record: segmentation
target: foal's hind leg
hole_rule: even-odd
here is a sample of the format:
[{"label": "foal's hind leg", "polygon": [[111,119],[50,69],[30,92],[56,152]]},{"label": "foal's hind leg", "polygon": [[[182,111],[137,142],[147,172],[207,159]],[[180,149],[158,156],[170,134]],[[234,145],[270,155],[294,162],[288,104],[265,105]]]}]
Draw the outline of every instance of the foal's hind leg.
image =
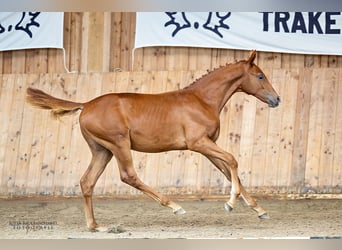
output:
[{"label": "foal's hind leg", "polygon": [[133,165],[132,157],[130,149],[130,144],[129,140],[122,140],[119,145],[113,145],[112,152],[116,158],[118,163],[120,173],[120,177],[123,182],[141,191],[148,196],[158,202],[163,206],[169,207],[173,210],[174,214],[184,214],[185,210],[180,206],[171,200],[167,197],[157,192],[150,187],[143,183],[138,177]]},{"label": "foal's hind leg", "polygon": [[[256,203],[256,202],[242,185],[240,180],[239,178],[240,190],[241,194],[244,200],[248,206],[258,213],[259,218],[264,219],[269,218],[265,210]],[[209,156],[206,157],[224,174],[229,181],[231,181],[231,175],[229,170],[223,161],[220,160]],[[231,211],[232,207],[230,207],[230,205],[226,203],[225,206],[226,210],[229,212]]]},{"label": "foal's hind leg", "polygon": [[80,184],[84,199],[84,206],[87,226],[89,230],[101,231],[105,231],[108,229],[100,226],[96,222],[94,216],[92,198],[93,190],[96,183],[98,179],[103,172],[107,164],[112,157],[112,153],[108,150],[100,145],[88,139],[87,141],[91,150],[92,154],[92,159],[90,164],[88,168],[80,180]]}]

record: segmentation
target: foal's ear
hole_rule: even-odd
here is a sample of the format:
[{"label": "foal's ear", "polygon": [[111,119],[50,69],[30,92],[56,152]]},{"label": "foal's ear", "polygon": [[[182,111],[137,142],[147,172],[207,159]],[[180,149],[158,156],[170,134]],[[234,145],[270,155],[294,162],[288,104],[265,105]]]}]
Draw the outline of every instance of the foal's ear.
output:
[{"label": "foal's ear", "polygon": [[249,55],[247,60],[247,64],[248,62],[251,66],[252,65],[256,57],[256,50],[252,50]]}]

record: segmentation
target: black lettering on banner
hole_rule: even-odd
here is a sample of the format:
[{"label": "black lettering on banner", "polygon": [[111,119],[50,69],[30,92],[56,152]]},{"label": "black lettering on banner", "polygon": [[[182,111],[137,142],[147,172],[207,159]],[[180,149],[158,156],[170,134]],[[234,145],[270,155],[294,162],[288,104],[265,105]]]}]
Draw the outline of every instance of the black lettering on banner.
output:
[{"label": "black lettering on banner", "polygon": [[308,15],[309,19],[308,32],[310,33],[314,33],[314,29],[315,27],[318,33],[319,34],[323,34],[323,31],[320,25],[319,20],[318,20],[322,13],[323,12],[316,12],[318,13],[311,12],[310,11]]},{"label": "black lettering on banner", "polygon": [[274,20],[275,24],[275,32],[280,32],[280,24],[281,22],[284,32],[288,33],[289,31],[289,29],[287,25],[287,21],[289,20],[290,16],[289,12],[277,12],[276,11]]},{"label": "black lettering on banner", "polygon": [[[0,35],[6,32],[17,31],[22,31],[26,33],[30,38],[33,38],[33,34],[31,28],[32,27],[40,27],[40,25],[36,19],[40,14],[40,12],[22,12],[21,15],[20,20],[19,20],[15,23],[9,24],[3,25],[5,24],[0,23]],[[13,29],[14,26],[14,31]]]},{"label": "black lettering on banner", "polygon": [[263,13],[263,31],[269,31],[269,20],[268,22],[269,13],[274,13],[272,12],[260,12]]},{"label": "black lettering on banner", "polygon": [[294,19],[291,30],[291,33],[296,33],[298,29],[299,30],[303,33],[307,33],[306,27],[305,26],[305,22],[303,16],[301,12],[295,12]]},{"label": "black lettering on banner", "polygon": [[5,29],[1,24],[0,22],[0,34],[4,33],[6,30]]},{"label": "black lettering on banner", "polygon": [[326,24],[325,29],[325,33],[328,34],[341,34],[341,29],[332,28],[333,25],[336,25],[336,19],[332,19],[334,18],[331,16],[337,15],[341,15],[341,13],[339,12],[327,12],[325,18]]},{"label": "black lettering on banner", "polygon": [[213,32],[222,38],[223,38],[223,36],[221,32],[220,33],[219,28],[227,29],[227,31],[230,27],[226,24],[225,25],[224,21],[231,16],[231,12],[228,12],[222,15],[218,12],[215,13],[215,15],[214,17],[210,11],[206,23],[202,27]]},{"label": "black lettering on banner", "polygon": [[167,16],[168,15],[170,19],[170,20],[163,25],[166,27],[170,25],[175,25],[175,28],[173,32],[172,33],[172,37],[174,37],[180,30],[185,29],[191,27],[191,24],[187,18],[185,14],[185,12],[177,13],[179,12],[165,12]]},{"label": "black lettering on banner", "polygon": [[[288,12],[261,12],[263,16],[263,31],[268,32],[272,31],[274,32],[295,33],[299,32],[313,34],[313,33],[322,34],[341,34],[341,28],[341,23],[337,23],[337,20],[335,16],[341,15],[341,12],[309,12],[305,15],[301,12],[296,12],[292,13]],[[270,30],[270,23],[274,22],[274,30]]]},{"label": "black lettering on banner", "polygon": [[231,12],[219,13],[221,12],[209,12],[206,20],[204,24],[200,25],[199,21],[195,20],[190,21],[187,17],[185,12],[164,12],[170,19],[164,24],[164,28],[171,25],[174,25],[174,29],[172,33],[172,37],[174,37],[182,30],[190,28],[199,29],[201,26],[205,30],[213,32],[221,38],[223,38],[223,34],[221,33],[220,29],[230,29],[229,25],[224,22],[231,16]]}]

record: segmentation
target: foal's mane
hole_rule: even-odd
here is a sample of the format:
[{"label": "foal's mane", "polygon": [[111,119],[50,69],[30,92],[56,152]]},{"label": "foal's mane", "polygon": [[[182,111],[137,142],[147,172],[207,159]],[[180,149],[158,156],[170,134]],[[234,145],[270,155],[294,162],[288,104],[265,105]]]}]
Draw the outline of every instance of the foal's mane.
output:
[{"label": "foal's mane", "polygon": [[192,83],[188,85],[183,88],[184,90],[189,88],[193,86],[204,78],[211,74],[216,73],[217,73],[222,70],[228,68],[233,65],[237,65],[238,64],[247,61],[245,60],[239,60],[241,61],[236,61],[232,63],[226,63],[226,65],[223,65],[218,67],[211,70],[207,70],[207,73],[203,74],[200,78],[195,79]]}]

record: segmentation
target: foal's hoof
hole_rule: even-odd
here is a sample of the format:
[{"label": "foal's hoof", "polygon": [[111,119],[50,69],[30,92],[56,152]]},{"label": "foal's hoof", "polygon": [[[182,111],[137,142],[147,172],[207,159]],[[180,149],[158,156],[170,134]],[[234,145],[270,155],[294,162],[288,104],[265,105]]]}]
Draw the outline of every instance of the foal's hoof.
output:
[{"label": "foal's hoof", "polygon": [[258,216],[260,219],[270,219],[270,216],[266,213],[262,214]]},{"label": "foal's hoof", "polygon": [[174,214],[179,215],[185,214],[186,212],[183,208],[179,208],[179,209],[173,211]]},{"label": "foal's hoof", "polygon": [[233,207],[228,204],[228,202],[226,202],[225,205],[225,210],[230,213],[231,211],[232,213]]},{"label": "foal's hoof", "polygon": [[118,227],[109,228],[109,229],[105,232],[110,233],[118,234],[126,232],[127,230],[120,226],[116,226]]},{"label": "foal's hoof", "polygon": [[89,229],[89,231],[94,232],[108,232],[109,228],[102,226],[98,226],[98,227],[91,229]]}]

